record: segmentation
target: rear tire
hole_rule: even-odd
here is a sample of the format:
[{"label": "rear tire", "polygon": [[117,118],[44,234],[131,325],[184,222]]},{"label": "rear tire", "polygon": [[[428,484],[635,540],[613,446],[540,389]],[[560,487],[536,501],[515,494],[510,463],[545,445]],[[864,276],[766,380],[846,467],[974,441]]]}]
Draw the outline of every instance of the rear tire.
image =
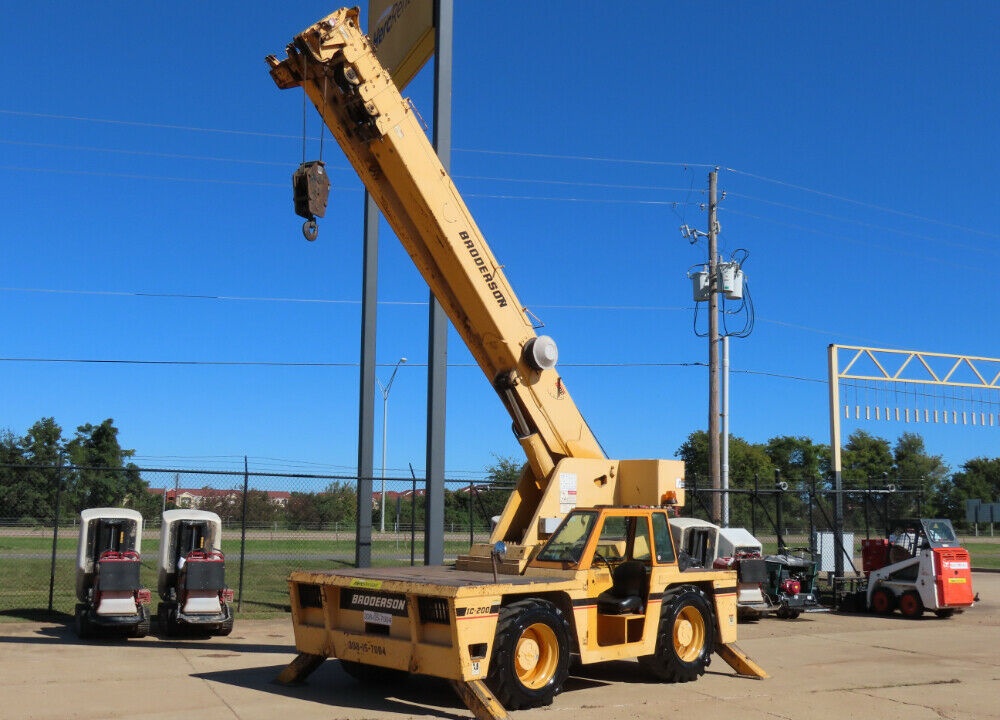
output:
[{"label": "rear tire", "polygon": [[658,626],[656,648],[654,655],[640,657],[639,662],[659,679],[668,682],[686,682],[697,680],[705,671],[710,662],[715,643],[715,626],[711,602],[708,597],[699,587],[685,586],[673,595],[665,597]]},{"label": "rear tire", "polygon": [[915,619],[921,617],[924,611],[924,605],[917,591],[913,590],[909,590],[901,595],[899,601],[899,608],[903,616],[909,619]]},{"label": "rear tire", "polygon": [[944,619],[952,617],[955,613],[955,608],[947,608],[945,609],[934,610],[934,614],[939,618]]},{"label": "rear tire", "polygon": [[873,591],[871,599],[871,608],[874,613],[882,615],[887,615],[892,613],[896,605],[896,599],[893,593],[889,590],[885,588],[879,588]]},{"label": "rear tire", "polygon": [[559,692],[569,673],[570,643],[569,625],[562,612],[556,605],[542,599],[525,599],[500,608],[493,653],[485,683],[506,709],[515,710],[549,705]]},{"label": "rear tire", "polygon": [[800,613],[799,611],[790,609],[786,606],[782,606],[776,613],[776,616],[781,619],[794,619],[798,617]]},{"label": "rear tire", "polygon": [[75,608],[74,621],[74,628],[77,635],[80,639],[89,639],[93,637],[93,628],[87,615],[87,605],[82,603],[78,603]]},{"label": "rear tire", "polygon": [[140,608],[140,620],[129,633],[127,637],[136,638],[142,638],[149,634],[151,621],[150,616],[150,611],[148,606],[142,605]]},{"label": "rear tire", "polygon": [[218,636],[226,636],[230,635],[233,629],[234,623],[234,618],[231,614],[220,626],[218,630],[214,633]]},{"label": "rear tire", "polygon": [[162,632],[165,637],[170,638],[177,637],[180,633],[179,623],[177,619],[177,607],[175,603],[160,603],[158,610],[158,621]]}]

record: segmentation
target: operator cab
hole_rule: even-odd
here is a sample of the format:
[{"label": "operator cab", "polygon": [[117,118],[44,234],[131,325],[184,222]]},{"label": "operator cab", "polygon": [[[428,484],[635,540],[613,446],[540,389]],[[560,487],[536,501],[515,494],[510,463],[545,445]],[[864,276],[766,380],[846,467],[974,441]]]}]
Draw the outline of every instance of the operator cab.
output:
[{"label": "operator cab", "polygon": [[598,508],[573,510],[529,565],[533,567],[591,571],[611,581],[611,586],[599,594],[596,600],[598,613],[609,615],[642,615],[645,611],[648,597],[650,576],[653,566],[674,563],[675,555],[665,510],[642,508]]},{"label": "operator cab", "polygon": [[665,509],[631,508],[609,508],[576,509],[569,513],[529,565],[536,567],[586,570],[601,563],[610,570],[623,562],[637,562],[649,567],[654,564],[669,564],[676,560]]}]

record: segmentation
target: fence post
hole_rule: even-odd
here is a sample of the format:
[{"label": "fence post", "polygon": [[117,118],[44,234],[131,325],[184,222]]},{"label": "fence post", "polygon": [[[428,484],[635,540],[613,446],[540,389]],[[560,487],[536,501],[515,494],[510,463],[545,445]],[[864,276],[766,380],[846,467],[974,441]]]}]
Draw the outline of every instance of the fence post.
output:
[{"label": "fence post", "polygon": [[53,610],[55,570],[57,555],[57,548],[62,482],[60,469],[61,467],[61,459],[57,459],[55,471],[56,494],[54,508],[53,533],[50,573],[50,579],[48,601],[48,612],[52,614]]},{"label": "fence post", "polygon": [[241,613],[242,607],[245,559],[246,528],[247,506],[248,482],[248,463],[246,455],[244,458],[244,476],[241,519],[240,571],[239,574],[239,598],[237,604],[237,610]]},{"label": "fence post", "polygon": [[781,474],[780,469],[775,468],[776,512],[776,524],[777,534],[778,554],[784,554],[785,550],[785,544],[783,536],[783,492],[781,486]]},{"label": "fence post", "polygon": [[810,553],[815,558],[819,551],[819,547],[816,538],[817,534],[814,517],[814,506],[816,495],[816,477],[812,476],[808,498],[809,506],[808,512],[809,522],[809,539]]},{"label": "fence post", "polygon": [[474,542],[473,506],[473,500],[474,484],[470,479],[469,490],[469,538],[470,550]]},{"label": "fence post", "polygon": [[410,561],[411,567],[415,565],[415,535],[416,481],[416,476],[411,462],[409,466],[411,473],[411,507],[410,540],[411,554]]}]

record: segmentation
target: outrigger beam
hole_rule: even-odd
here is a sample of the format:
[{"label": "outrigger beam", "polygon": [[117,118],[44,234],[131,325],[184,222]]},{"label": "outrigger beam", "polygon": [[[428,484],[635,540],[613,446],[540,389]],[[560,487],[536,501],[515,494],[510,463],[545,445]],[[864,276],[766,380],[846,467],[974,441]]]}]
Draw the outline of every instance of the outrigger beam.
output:
[{"label": "outrigger beam", "polygon": [[759,679],[765,679],[769,677],[768,673],[739,648],[734,644],[718,644],[715,649],[716,653],[731,667],[741,676]]}]

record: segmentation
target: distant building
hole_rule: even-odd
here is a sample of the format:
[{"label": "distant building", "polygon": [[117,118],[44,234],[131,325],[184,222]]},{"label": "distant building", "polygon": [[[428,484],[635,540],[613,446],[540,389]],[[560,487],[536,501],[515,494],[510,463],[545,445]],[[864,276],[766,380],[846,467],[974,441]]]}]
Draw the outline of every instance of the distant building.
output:
[{"label": "distant building", "polygon": [[[208,499],[217,502],[224,502],[235,505],[241,501],[241,492],[231,489],[195,488],[169,488],[165,490],[161,488],[151,488],[150,492],[161,497],[165,491],[167,503],[172,503],[179,508],[191,508],[196,509],[202,507]],[[263,491],[271,503],[278,507],[285,507],[292,493],[286,491]]]}]

